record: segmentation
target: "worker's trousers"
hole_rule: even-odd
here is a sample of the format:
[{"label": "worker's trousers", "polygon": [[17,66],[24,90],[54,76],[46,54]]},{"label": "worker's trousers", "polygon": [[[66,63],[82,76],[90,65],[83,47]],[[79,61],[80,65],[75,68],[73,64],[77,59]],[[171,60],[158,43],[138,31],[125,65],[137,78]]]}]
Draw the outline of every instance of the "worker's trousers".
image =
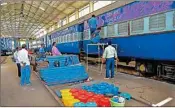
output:
[{"label": "worker's trousers", "polygon": [[30,80],[31,72],[30,65],[25,65],[27,66],[21,67],[21,78],[20,82],[21,86],[27,85],[31,83]]},{"label": "worker's trousers", "polygon": [[21,77],[21,67],[20,63],[17,63],[18,73],[18,77]]},{"label": "worker's trousers", "polygon": [[[114,72],[115,62],[114,57],[112,58],[107,58],[106,61],[106,78],[110,78],[108,77],[114,78]],[[110,72],[111,69],[111,74]]]}]

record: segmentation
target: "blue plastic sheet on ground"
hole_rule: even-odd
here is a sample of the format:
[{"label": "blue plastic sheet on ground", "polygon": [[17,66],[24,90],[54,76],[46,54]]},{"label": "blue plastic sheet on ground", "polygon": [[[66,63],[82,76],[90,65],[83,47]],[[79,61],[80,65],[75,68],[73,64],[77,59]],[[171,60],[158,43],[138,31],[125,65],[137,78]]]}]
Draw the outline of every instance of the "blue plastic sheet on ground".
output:
[{"label": "blue plastic sheet on ground", "polygon": [[[84,66],[80,64],[79,60],[77,56],[71,55],[70,56],[66,55],[67,56],[48,56],[47,59],[49,62],[50,66],[47,68],[41,68],[39,71],[40,76],[43,81],[48,85],[51,86],[51,85],[55,85],[69,83],[81,81],[85,80],[89,77],[86,71]],[[56,61],[54,60],[58,60],[60,63],[60,67],[55,67],[50,63],[52,62]]]}]

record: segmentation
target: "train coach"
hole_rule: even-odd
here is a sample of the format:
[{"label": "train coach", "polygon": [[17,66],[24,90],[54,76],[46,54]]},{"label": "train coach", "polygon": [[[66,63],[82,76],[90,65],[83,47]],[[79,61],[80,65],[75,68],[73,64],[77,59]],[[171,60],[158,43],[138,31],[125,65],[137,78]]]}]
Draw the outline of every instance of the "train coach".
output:
[{"label": "train coach", "polygon": [[[112,40],[112,44],[117,44],[117,50],[120,61],[123,61],[128,63],[133,60],[136,61],[136,70],[143,73],[143,72],[155,74],[160,76],[161,75],[175,79],[175,1],[155,1],[157,2],[149,1],[145,1],[143,2],[134,2],[115,9],[97,16],[98,26],[102,28],[100,33],[101,39],[98,43],[106,43],[110,39]],[[57,40],[58,44],[57,48],[58,47],[62,53],[70,53],[79,54],[82,49],[87,55],[87,53],[92,54],[98,54],[98,50],[97,46],[92,46],[89,48],[89,52],[87,52],[87,45],[91,43],[90,33],[88,25],[88,19],[82,23],[69,27],[65,30],[55,32],[55,33],[51,34],[51,38],[52,42]],[[58,36],[58,32],[62,32],[59,34]]]}]

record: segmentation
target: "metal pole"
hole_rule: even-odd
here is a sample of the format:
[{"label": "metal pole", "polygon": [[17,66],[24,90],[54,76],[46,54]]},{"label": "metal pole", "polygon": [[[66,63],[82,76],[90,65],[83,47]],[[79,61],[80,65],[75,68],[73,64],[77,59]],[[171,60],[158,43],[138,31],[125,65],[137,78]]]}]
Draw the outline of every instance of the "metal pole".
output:
[{"label": "metal pole", "polygon": [[87,55],[86,59],[87,67],[87,72],[88,70],[88,43],[87,46]]}]

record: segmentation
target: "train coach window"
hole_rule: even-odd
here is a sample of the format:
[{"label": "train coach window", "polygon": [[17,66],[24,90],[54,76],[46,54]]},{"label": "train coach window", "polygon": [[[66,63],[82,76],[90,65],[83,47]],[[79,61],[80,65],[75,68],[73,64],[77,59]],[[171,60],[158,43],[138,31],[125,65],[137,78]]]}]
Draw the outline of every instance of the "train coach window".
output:
[{"label": "train coach window", "polygon": [[67,37],[68,36],[64,35],[64,43],[67,42]]},{"label": "train coach window", "polygon": [[64,41],[64,36],[61,36],[62,44]]},{"label": "train coach window", "polygon": [[118,26],[118,34],[121,35],[128,35],[128,22],[121,22],[123,23],[119,23]]},{"label": "train coach window", "polygon": [[107,36],[110,37],[114,37],[115,36],[115,32],[114,25],[108,25],[107,28]]},{"label": "train coach window", "polygon": [[74,35],[74,40],[77,41],[78,40],[78,36],[76,32]]},{"label": "train coach window", "polygon": [[142,18],[140,19],[139,19],[131,21],[131,33],[142,33],[144,29],[144,19]]},{"label": "train coach window", "polygon": [[100,36],[102,38],[106,38],[104,30],[104,27],[101,27]]},{"label": "train coach window", "polygon": [[89,30],[85,30],[83,34],[84,36],[84,40],[88,40],[89,38]]},{"label": "train coach window", "polygon": [[165,25],[166,19],[166,17],[164,13],[163,14],[159,14],[151,16],[149,20],[149,29],[152,30],[163,30],[165,28],[166,24]]}]

